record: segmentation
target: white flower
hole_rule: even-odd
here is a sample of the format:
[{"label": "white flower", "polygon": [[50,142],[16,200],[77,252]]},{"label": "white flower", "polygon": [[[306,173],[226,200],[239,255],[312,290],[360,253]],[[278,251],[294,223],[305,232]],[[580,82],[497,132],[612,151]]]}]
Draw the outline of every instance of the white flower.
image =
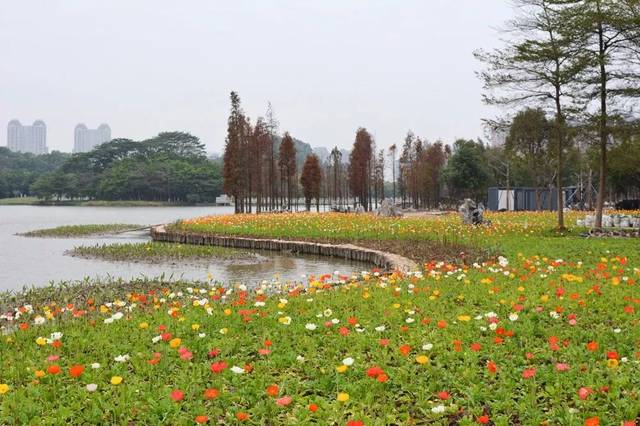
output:
[{"label": "white flower", "polygon": [[331,321],[334,325],[339,323],[340,322],[339,319],[334,318],[334,319],[331,320]]},{"label": "white flower", "polygon": [[50,335],[50,339],[54,341],[56,340],[60,340],[63,336],[63,333],[59,332],[55,332]]},{"label": "white flower", "polygon": [[111,317],[104,320],[105,325],[106,324],[109,324],[114,322],[114,319]]},{"label": "white flower", "polygon": [[152,338],[152,342],[154,343],[158,343],[162,338],[160,335],[158,336],[156,336]]},{"label": "white flower", "polygon": [[34,322],[35,325],[41,325],[45,323],[46,319],[43,317],[38,315],[38,316],[35,317]]},{"label": "white flower", "polygon": [[432,412],[438,414],[436,413],[441,413],[445,412],[445,406],[443,405],[437,405],[431,409]]},{"label": "white flower", "polygon": [[98,369],[102,366],[98,363],[92,363],[91,366],[92,369]]},{"label": "white flower", "polygon": [[317,328],[316,324],[311,323],[307,323],[305,326],[306,329],[312,331],[316,329]]},{"label": "white flower", "polygon": [[519,318],[517,313],[511,313],[508,318],[509,318],[510,321],[517,321],[518,319]]},{"label": "white flower", "polygon": [[206,337],[206,333],[199,333],[198,336],[200,338],[204,338]]},{"label": "white flower", "polygon": [[93,383],[86,385],[86,390],[89,392],[95,392],[97,389],[97,385]]},{"label": "white flower", "polygon": [[342,364],[346,366],[352,366],[354,362],[354,359],[350,357],[348,357],[342,360]]},{"label": "white flower", "polygon": [[118,320],[122,319],[124,315],[122,312],[119,312],[115,313],[112,317],[113,319]]},{"label": "white flower", "polygon": [[230,369],[233,373],[238,374],[242,374],[246,371],[242,368],[237,366],[234,366]]},{"label": "white flower", "polygon": [[489,325],[489,329],[493,331],[495,331],[497,329],[497,325],[496,323],[492,323]]},{"label": "white flower", "polygon": [[502,256],[499,256],[498,258],[498,262],[500,266],[504,268],[508,266],[509,264],[508,259]]},{"label": "white flower", "polygon": [[254,305],[254,306],[258,307],[262,307],[265,306],[265,302],[261,301],[256,301]]},{"label": "white flower", "polygon": [[387,328],[383,325],[379,326],[374,329],[379,332],[384,332],[386,329]]},{"label": "white flower", "polygon": [[125,355],[119,355],[114,358],[114,361],[122,363],[128,361],[130,358],[131,357],[127,354],[123,354]]},{"label": "white flower", "polygon": [[620,328],[616,328],[612,330],[614,331],[613,332],[617,334],[621,332],[621,329]]},{"label": "white flower", "polygon": [[331,316],[332,314],[332,310],[330,309],[325,309],[323,313],[324,316],[327,317]]},{"label": "white flower", "polygon": [[430,351],[433,347],[433,344],[429,343],[427,343],[422,346],[422,349],[426,351]]},{"label": "white flower", "polygon": [[550,311],[549,314],[550,317],[554,319],[557,319],[561,316],[555,311]]},{"label": "white flower", "polygon": [[296,358],[296,359],[299,363],[303,363],[305,362],[305,358],[303,356],[299,355]]},{"label": "white flower", "polygon": [[410,317],[406,319],[405,322],[410,324],[411,322],[412,324],[415,320],[414,318]]}]

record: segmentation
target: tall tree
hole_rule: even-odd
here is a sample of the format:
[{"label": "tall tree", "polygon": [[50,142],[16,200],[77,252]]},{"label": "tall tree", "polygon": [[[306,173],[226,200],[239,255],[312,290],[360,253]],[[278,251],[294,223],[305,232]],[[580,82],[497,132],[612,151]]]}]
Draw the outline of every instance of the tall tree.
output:
[{"label": "tall tree", "polygon": [[565,24],[563,21],[564,1],[550,0],[516,0],[522,14],[506,24],[511,36],[503,48],[488,52],[478,51],[474,55],[488,67],[480,75],[487,93],[483,98],[486,103],[512,107],[519,104],[533,105],[554,110],[554,136],[557,142],[556,159],[556,184],[558,196],[557,229],[564,229],[562,180],[563,172],[563,152],[565,148],[567,115],[569,111],[571,88],[587,63],[582,47],[568,31],[561,31]]},{"label": "tall tree", "polygon": [[370,211],[370,197],[371,193],[370,188],[372,148],[373,143],[373,139],[369,132],[364,128],[359,128],[356,134],[356,138],[350,155],[348,180],[351,191],[365,211]]},{"label": "tall tree", "polygon": [[[286,185],[287,205],[288,210],[292,210],[293,194],[294,194],[295,176],[297,172],[296,159],[296,149],[292,138],[287,131],[285,132],[279,149],[279,163],[281,179],[281,196],[284,197],[284,185]],[[281,202],[282,206],[284,206],[284,201]]]},{"label": "tall tree", "polygon": [[391,159],[392,179],[393,197],[393,202],[395,205],[396,199],[396,160],[397,148],[396,144],[392,144],[388,149],[389,155]]},{"label": "tall tree", "polygon": [[337,146],[332,149],[330,156],[332,164],[333,174],[333,189],[334,203],[338,202],[342,205],[342,197],[340,188],[341,188],[340,184],[342,164],[342,153]]},{"label": "tall tree", "polygon": [[268,174],[269,190],[270,206],[271,210],[274,210],[276,206],[278,196],[277,183],[277,171],[276,164],[277,158],[275,144],[276,146],[279,124],[275,116],[271,102],[268,102],[266,117],[266,124],[268,133],[270,140],[270,144],[268,156],[269,157]]},{"label": "tall tree", "polygon": [[599,181],[596,208],[595,229],[601,229],[606,188],[607,168],[607,152],[612,132],[612,119],[622,112],[617,108],[624,99],[640,97],[640,71],[632,59],[637,56],[640,46],[640,3],[636,0],[575,0],[565,15],[564,25],[572,30],[578,44],[584,44],[591,60],[590,65],[583,74],[588,104],[594,103],[597,111],[596,119],[598,124],[599,144]]},{"label": "tall tree", "polygon": [[234,201],[234,209],[236,213],[241,212],[243,193],[243,176],[242,150],[246,127],[246,121],[240,103],[240,99],[237,93],[232,91],[230,95],[231,103],[231,111],[228,120],[227,138],[225,144],[223,174],[223,187],[225,192],[233,197]]},{"label": "tall tree", "polygon": [[315,197],[317,211],[319,212],[320,191],[322,182],[322,175],[319,158],[315,154],[311,154],[306,157],[303,167],[300,180],[303,189],[303,193],[305,200],[305,205],[308,212],[311,207],[311,202]]}]

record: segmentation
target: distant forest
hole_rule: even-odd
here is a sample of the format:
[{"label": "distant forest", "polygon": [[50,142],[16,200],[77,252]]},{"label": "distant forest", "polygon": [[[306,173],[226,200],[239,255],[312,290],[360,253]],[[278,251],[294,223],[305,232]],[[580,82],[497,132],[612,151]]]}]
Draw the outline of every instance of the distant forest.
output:
[{"label": "distant forest", "polygon": [[164,132],[150,139],[139,141],[127,139],[115,139],[99,146],[87,153],[67,154],[58,152],[37,156],[12,152],[5,148],[0,148],[0,198],[23,196],[35,196],[45,200],[129,200],[162,201],[185,203],[212,202],[221,192],[222,181],[220,164],[207,158],[204,146],[197,137],[184,132]]}]

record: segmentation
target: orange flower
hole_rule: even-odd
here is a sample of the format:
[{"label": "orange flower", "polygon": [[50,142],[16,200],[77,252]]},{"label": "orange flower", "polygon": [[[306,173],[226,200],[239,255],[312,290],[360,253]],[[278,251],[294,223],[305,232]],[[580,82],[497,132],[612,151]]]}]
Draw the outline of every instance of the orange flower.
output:
[{"label": "orange flower", "polygon": [[209,420],[208,416],[204,415],[200,415],[195,418],[195,422],[199,424],[203,424],[208,422]]},{"label": "orange flower", "polygon": [[597,417],[590,417],[585,420],[585,426],[599,426],[599,418]]},{"label": "orange flower", "polygon": [[409,353],[411,349],[412,348],[408,345],[403,345],[399,347],[399,350],[403,356],[408,356]]},{"label": "orange flower", "polygon": [[245,421],[249,419],[249,414],[245,412],[237,412],[235,416],[238,421]]},{"label": "orange flower", "polygon": [[47,368],[47,372],[50,374],[55,375],[59,374],[61,370],[59,366],[54,364],[55,365],[51,365]]},{"label": "orange flower", "polygon": [[218,397],[220,393],[218,389],[213,388],[209,388],[204,391],[204,397],[206,400],[210,400],[214,399]]},{"label": "orange flower", "polygon": [[276,385],[275,384],[268,386],[266,389],[266,393],[270,396],[274,397],[278,395],[279,393],[279,387]]},{"label": "orange flower", "polygon": [[598,348],[598,343],[594,341],[592,341],[586,344],[587,351],[588,350],[592,352],[596,351]]},{"label": "orange flower", "polygon": [[81,365],[72,365],[74,366],[70,367],[69,372],[70,376],[76,378],[80,377],[84,371],[85,367]]}]

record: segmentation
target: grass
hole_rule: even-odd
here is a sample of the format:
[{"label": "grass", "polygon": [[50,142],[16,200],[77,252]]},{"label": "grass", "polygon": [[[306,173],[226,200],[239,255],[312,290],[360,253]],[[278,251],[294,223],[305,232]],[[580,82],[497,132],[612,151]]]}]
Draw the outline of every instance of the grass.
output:
[{"label": "grass", "polygon": [[11,198],[0,198],[0,206],[5,205],[34,205],[38,204],[39,200],[37,197],[15,197]]},{"label": "grass", "polygon": [[189,245],[157,242],[147,242],[143,243],[109,244],[75,247],[67,253],[75,257],[94,258],[116,261],[139,261],[153,263],[159,263],[169,261],[200,260],[219,260],[232,261],[259,260],[258,256],[251,252],[212,246]]},{"label": "grass", "polygon": [[68,225],[30,231],[20,234],[21,236],[30,237],[43,237],[68,238],[83,237],[101,235],[133,230],[141,228],[141,225],[131,224],[91,224],[87,225]]},{"label": "grass", "polygon": [[[368,273],[356,279],[330,275],[308,277],[308,287],[283,287],[272,282],[252,292],[241,286],[224,287],[218,282],[164,282],[154,280],[100,284],[66,284],[11,297],[11,315],[0,323],[15,331],[0,338],[0,419],[7,424],[195,424],[271,424],[384,425],[388,424],[605,425],[635,424],[640,413],[640,302],[637,285],[640,275],[640,256],[637,241],[630,239],[584,239],[577,228],[562,236],[550,232],[554,216],[548,213],[491,215],[492,227],[464,227],[455,216],[433,219],[388,219],[350,215],[301,215],[245,216],[197,219],[176,226],[206,232],[298,238],[328,234],[335,238],[433,240],[444,234],[462,243],[494,244],[504,257],[474,265],[449,262],[426,262],[421,272],[404,276]],[[568,218],[573,224],[578,215],[571,213]]]}]

